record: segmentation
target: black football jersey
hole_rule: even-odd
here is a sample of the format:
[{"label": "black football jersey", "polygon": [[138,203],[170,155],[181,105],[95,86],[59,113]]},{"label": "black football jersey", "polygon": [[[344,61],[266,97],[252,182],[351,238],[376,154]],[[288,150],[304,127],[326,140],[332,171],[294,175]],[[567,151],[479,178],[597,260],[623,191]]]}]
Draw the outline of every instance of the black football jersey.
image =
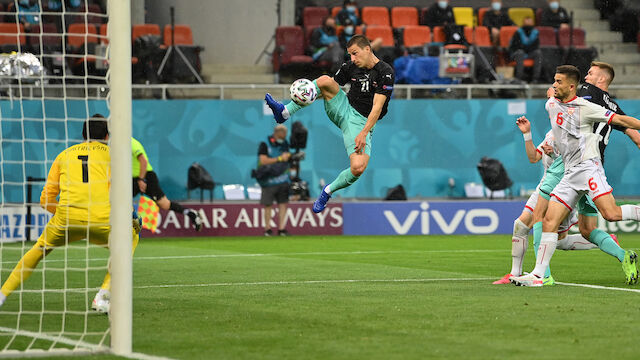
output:
[{"label": "black football jersey", "polygon": [[[591,84],[585,83],[580,86],[576,96],[582,97],[591,102],[599,105],[609,110],[621,115],[625,115],[625,113],[621,110],[619,106],[611,97],[609,93]],[[604,163],[604,155],[606,147],[608,144],[612,128],[622,132],[625,132],[627,128],[616,125],[610,125],[606,123],[595,123],[593,126],[593,132],[600,135],[598,145],[602,163]]]},{"label": "black football jersey", "polygon": [[340,85],[350,84],[350,89],[348,95],[348,99],[351,106],[362,115],[367,118],[370,113],[373,105],[373,98],[375,93],[385,95],[386,99],[378,119],[382,119],[387,112],[388,104],[390,100],[395,80],[395,76],[393,68],[381,60],[370,69],[359,68],[351,61],[345,62],[335,74],[333,79]]}]

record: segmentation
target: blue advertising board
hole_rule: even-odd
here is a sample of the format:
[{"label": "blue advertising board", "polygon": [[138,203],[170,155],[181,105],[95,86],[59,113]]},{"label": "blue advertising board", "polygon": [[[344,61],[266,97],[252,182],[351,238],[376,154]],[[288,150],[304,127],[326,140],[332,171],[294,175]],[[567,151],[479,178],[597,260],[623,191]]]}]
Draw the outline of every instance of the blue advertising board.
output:
[{"label": "blue advertising board", "polygon": [[525,203],[521,201],[412,201],[408,202],[373,202],[343,203],[343,212],[344,221],[343,234],[348,235],[391,235],[466,234],[511,234],[513,229],[513,221],[521,212]]}]

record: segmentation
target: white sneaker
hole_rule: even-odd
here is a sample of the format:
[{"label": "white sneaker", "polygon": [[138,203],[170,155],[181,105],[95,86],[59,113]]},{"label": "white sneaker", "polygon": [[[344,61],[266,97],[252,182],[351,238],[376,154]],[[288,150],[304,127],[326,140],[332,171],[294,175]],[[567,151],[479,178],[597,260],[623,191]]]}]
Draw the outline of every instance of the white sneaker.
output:
[{"label": "white sneaker", "polygon": [[108,314],[110,310],[110,299],[105,296],[101,296],[99,292],[95,297],[93,301],[91,306],[92,310],[102,313]]},{"label": "white sneaker", "polygon": [[514,277],[510,277],[510,281],[517,286],[538,287],[542,287],[543,285],[543,279],[536,276],[532,274],[527,274],[522,276]]}]

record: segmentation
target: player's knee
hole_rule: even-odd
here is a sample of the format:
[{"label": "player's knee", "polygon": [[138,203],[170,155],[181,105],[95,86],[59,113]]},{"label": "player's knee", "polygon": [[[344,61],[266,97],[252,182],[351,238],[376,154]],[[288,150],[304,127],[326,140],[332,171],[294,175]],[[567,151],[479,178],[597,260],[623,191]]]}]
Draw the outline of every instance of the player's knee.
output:
[{"label": "player's knee", "polygon": [[317,86],[321,88],[326,88],[330,86],[334,82],[333,78],[327,75],[323,75],[316,79]]},{"label": "player's knee", "polygon": [[579,226],[579,230],[582,237],[586,239],[589,239],[590,235],[593,230],[595,230],[596,226],[590,223],[584,224],[585,223],[580,223]]},{"label": "player's knee", "polygon": [[351,171],[352,174],[357,177],[361,176],[364,172],[367,166],[367,163],[363,161],[353,161],[350,167]]}]

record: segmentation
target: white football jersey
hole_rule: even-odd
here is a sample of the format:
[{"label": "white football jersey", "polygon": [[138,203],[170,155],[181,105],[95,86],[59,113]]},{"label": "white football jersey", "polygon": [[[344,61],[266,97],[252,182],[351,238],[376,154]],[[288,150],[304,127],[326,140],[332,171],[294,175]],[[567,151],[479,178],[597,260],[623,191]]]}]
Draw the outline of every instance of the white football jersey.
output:
[{"label": "white football jersey", "polygon": [[545,103],[545,108],[548,112],[551,125],[554,137],[555,148],[562,157],[566,170],[588,159],[600,158],[600,153],[598,148],[599,134],[593,133],[593,124],[597,122],[605,122],[610,123],[615,113],[599,105],[590,102],[582,98],[575,97],[571,100],[564,103],[556,98],[551,98]]},{"label": "white football jersey", "polygon": [[[554,161],[559,155],[554,142],[554,138],[552,130],[551,130],[546,133],[544,140],[539,144],[536,150],[542,155],[541,161],[544,167],[545,171],[549,168]],[[552,147],[554,152],[550,155],[547,155],[544,151],[542,146],[546,144]]]}]

